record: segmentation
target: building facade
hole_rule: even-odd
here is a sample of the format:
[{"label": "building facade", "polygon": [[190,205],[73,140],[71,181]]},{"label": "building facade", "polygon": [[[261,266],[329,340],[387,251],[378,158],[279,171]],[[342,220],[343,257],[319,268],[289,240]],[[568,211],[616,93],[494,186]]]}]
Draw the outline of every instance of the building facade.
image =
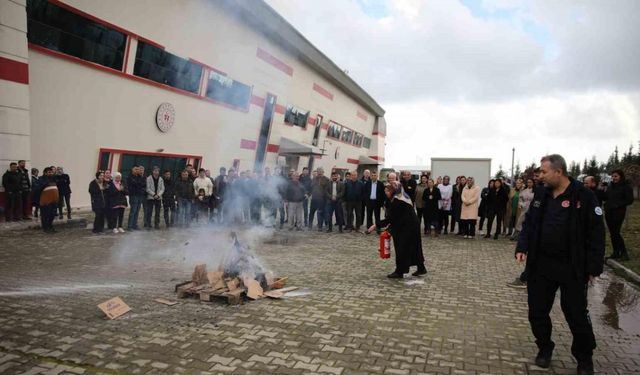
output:
[{"label": "building facade", "polygon": [[0,25],[4,36],[0,41],[0,165],[3,171],[10,161],[26,159],[29,166],[61,165],[72,176],[73,205],[86,206],[89,201],[86,189],[96,170],[110,169],[126,173],[135,164],[178,171],[188,163],[210,169],[215,176],[219,167],[249,170],[278,166],[300,170],[305,166],[324,167],[325,171],[371,168],[384,161],[385,112],[369,95],[262,0],[157,0],[139,1],[117,0],[104,1],[82,0],[0,0]]}]

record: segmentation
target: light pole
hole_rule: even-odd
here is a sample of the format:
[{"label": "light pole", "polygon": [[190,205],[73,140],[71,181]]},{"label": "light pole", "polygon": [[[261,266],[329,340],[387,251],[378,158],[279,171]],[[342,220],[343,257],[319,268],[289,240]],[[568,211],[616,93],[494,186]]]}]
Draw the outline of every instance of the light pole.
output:
[{"label": "light pole", "polygon": [[511,178],[513,184],[514,176],[514,164],[515,148],[512,148],[512,156],[511,173]]}]

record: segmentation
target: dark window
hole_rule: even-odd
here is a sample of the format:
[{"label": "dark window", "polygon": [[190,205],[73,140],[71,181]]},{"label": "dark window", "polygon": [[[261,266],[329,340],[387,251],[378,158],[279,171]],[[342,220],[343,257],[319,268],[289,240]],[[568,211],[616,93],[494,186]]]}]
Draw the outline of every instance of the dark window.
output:
[{"label": "dark window", "polygon": [[342,130],[342,126],[334,122],[330,122],[329,127],[327,131],[327,137],[336,138],[334,139],[339,139]]},{"label": "dark window", "polygon": [[288,106],[284,117],[286,123],[301,127],[306,128],[308,116],[309,116],[310,112],[293,106]]},{"label": "dark window", "polygon": [[110,153],[108,152],[103,152],[100,154],[99,167],[98,169],[103,171],[109,169],[109,165]]},{"label": "dark window", "polygon": [[249,106],[251,95],[251,87],[240,82],[234,80],[216,72],[210,71],[206,95],[209,98],[236,107],[245,109]]},{"label": "dark window", "polygon": [[364,137],[363,140],[363,147],[370,149],[371,145],[371,139],[367,137]]},{"label": "dark window", "polygon": [[355,133],[353,143],[354,145],[359,147],[362,146],[363,140],[363,135],[359,133]]},{"label": "dark window", "polygon": [[346,128],[344,128],[342,132],[341,139],[343,142],[350,143],[352,142],[354,132],[350,129]]},{"label": "dark window", "polygon": [[71,12],[45,0],[27,0],[28,38],[29,42],[46,48],[117,70],[122,70],[127,37],[125,34]]},{"label": "dark window", "polygon": [[173,179],[177,178],[186,167],[187,162],[187,158],[155,156],[149,155],[127,154],[125,153],[121,155],[121,172],[124,180],[131,174],[131,168],[135,165],[140,165],[145,167],[145,176],[150,175],[154,166],[160,167],[161,175],[167,170],[171,171]]},{"label": "dark window", "polygon": [[202,67],[195,63],[167,52],[159,48],[140,41],[138,43],[134,68],[134,75],[196,94],[199,92],[200,82],[202,75]]}]

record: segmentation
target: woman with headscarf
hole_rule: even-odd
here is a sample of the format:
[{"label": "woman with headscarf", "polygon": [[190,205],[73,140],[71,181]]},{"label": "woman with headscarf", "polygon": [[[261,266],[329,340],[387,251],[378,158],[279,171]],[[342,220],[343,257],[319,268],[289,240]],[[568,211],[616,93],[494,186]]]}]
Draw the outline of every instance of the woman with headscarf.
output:
[{"label": "woman with headscarf", "polygon": [[[396,269],[386,277],[393,278],[403,278],[404,274],[409,272],[410,266],[417,266],[417,271],[411,275],[416,276],[426,275],[427,271],[424,262],[420,232],[418,221],[411,199],[404,191],[400,182],[395,181],[385,186],[385,194],[389,200],[388,211],[386,218],[379,223],[379,227],[389,227],[389,231],[393,239],[396,256]],[[377,227],[375,223],[368,229],[368,233],[375,231]]]}]

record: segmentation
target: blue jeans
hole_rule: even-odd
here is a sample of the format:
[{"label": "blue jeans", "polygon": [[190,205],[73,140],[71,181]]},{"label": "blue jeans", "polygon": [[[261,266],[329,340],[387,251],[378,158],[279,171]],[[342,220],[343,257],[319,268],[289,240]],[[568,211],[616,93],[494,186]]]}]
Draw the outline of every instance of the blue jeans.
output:
[{"label": "blue jeans", "polygon": [[309,200],[310,200],[306,195],[302,202],[303,209],[304,223],[305,226],[308,226],[308,222],[309,206]]},{"label": "blue jeans", "polygon": [[344,225],[343,210],[342,202],[340,200],[334,201],[328,200],[325,210],[326,215],[325,220],[331,230],[333,226],[333,216],[335,211],[336,224],[341,228]]},{"label": "blue jeans", "polygon": [[182,198],[178,198],[177,215],[177,224],[187,226],[191,219],[191,208],[192,202],[188,199]]},{"label": "blue jeans", "polygon": [[130,196],[129,199],[130,206],[130,210],[128,220],[128,229],[138,229],[138,216],[142,205],[145,200],[145,196]]}]

